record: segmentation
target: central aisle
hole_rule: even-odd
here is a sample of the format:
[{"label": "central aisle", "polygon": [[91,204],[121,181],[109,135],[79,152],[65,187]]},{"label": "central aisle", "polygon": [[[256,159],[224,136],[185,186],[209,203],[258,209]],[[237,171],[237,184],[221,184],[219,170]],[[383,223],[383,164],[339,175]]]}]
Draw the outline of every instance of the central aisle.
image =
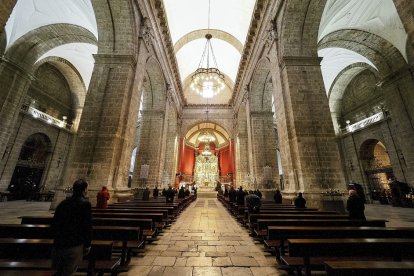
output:
[{"label": "central aisle", "polygon": [[205,198],[199,198],[180,215],[170,228],[165,230],[159,240],[147,246],[144,255],[132,258],[130,271],[119,275],[185,275],[194,276],[204,275],[208,276],[223,275],[235,275],[239,276],[250,275],[258,276],[271,275],[281,275],[276,268],[275,257],[263,251],[263,245],[254,243],[253,239],[248,234],[247,230],[242,228],[230,215],[217,199]]}]

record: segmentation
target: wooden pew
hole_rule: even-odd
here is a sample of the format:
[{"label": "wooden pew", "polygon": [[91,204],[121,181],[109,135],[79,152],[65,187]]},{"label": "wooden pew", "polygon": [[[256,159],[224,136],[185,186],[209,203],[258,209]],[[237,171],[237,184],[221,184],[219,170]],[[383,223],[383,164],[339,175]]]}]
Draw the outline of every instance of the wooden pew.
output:
[{"label": "wooden pew", "polygon": [[[311,276],[311,269],[318,269],[323,270],[323,266],[321,267],[321,262],[335,260],[335,261],[358,257],[360,261],[367,258],[375,258],[387,260],[401,261],[403,259],[412,259],[414,256],[414,239],[384,238],[347,238],[345,239],[288,239],[289,257],[298,257],[302,258],[301,263],[294,259],[291,262],[292,265],[304,267],[307,276]],[[289,263],[288,259],[283,257],[283,259],[287,259],[287,263]]]},{"label": "wooden pew", "polygon": [[92,208],[92,212],[126,212],[124,213],[131,212],[150,212],[163,213],[163,214],[167,220],[168,223],[172,222],[175,218],[174,213],[174,208],[172,207],[155,207],[149,206],[141,207],[128,207],[116,206],[112,206],[105,209]]},{"label": "wooden pew", "polygon": [[394,275],[405,276],[414,275],[414,262],[405,262],[363,261],[330,261],[325,263],[325,269],[328,276],[387,276]]},{"label": "wooden pew", "polygon": [[284,244],[287,239],[314,238],[318,239],[323,238],[409,238],[414,237],[414,228],[397,228],[375,227],[346,227],[342,226],[338,227],[332,226],[325,227],[305,226],[268,226],[268,240],[277,240],[279,244],[277,252],[277,257],[284,256],[285,248]]},{"label": "wooden pew", "polygon": [[[114,241],[114,247],[121,247],[121,266],[125,265],[130,259],[130,252],[131,248],[137,248],[142,246],[144,241],[142,240],[140,229],[136,227],[105,226],[104,226],[93,226],[92,233],[93,240]],[[0,238],[33,239],[53,239],[53,234],[50,225],[19,224],[0,224]]]},{"label": "wooden pew", "polygon": [[[26,239],[0,238],[0,270],[10,270],[23,271],[27,270],[31,271],[38,270],[51,270],[51,253],[53,244],[53,240],[49,239]],[[91,251],[87,257],[78,268],[78,272],[86,272],[91,275],[92,275],[97,271],[101,274],[108,272],[114,275],[117,273],[116,268],[119,264],[120,260],[119,258],[112,258],[112,242],[108,241],[100,241],[94,240],[91,245]]]}]

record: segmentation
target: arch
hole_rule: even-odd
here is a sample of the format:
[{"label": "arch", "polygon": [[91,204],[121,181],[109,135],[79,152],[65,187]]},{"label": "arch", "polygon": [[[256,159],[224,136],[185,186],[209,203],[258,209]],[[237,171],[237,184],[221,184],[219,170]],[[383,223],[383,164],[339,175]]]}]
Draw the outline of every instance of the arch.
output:
[{"label": "arch", "polygon": [[52,65],[58,69],[62,74],[65,78],[70,88],[72,95],[73,110],[74,114],[72,130],[77,131],[82,111],[84,104],[87,91],[85,85],[81,76],[79,72],[74,65],[67,60],[59,57],[53,56],[49,56],[37,62],[35,65],[34,72],[43,64],[48,63]]},{"label": "arch", "polygon": [[209,29],[211,30],[203,29],[199,29],[201,30],[196,30],[186,34],[183,36],[175,43],[174,48],[174,53],[176,53],[186,44],[192,41],[197,39],[204,38],[206,34],[206,33],[210,33],[214,38],[222,40],[227,42],[230,44],[239,51],[241,55],[243,51],[243,44],[235,37],[231,34],[227,32],[217,29]]},{"label": "arch", "polygon": [[160,111],[165,109],[166,97],[166,84],[163,72],[159,63],[154,57],[149,57],[146,63],[146,68],[144,81],[143,85],[144,89],[143,93],[144,93],[142,105],[143,111],[156,110]]},{"label": "arch", "polygon": [[35,133],[27,137],[20,151],[19,157],[10,183],[7,189],[13,194],[13,198],[20,199],[24,198],[29,199],[33,196],[33,194],[40,191],[42,183],[44,171],[51,153],[52,145],[50,138],[45,133]]},{"label": "arch", "polygon": [[204,131],[208,131],[217,139],[213,142],[216,147],[220,148],[228,145],[230,138],[229,132],[222,126],[212,120],[208,122],[201,120],[197,121],[197,122],[187,129],[184,135],[187,144],[195,148],[201,143],[197,140],[199,135]]},{"label": "arch", "polygon": [[122,0],[117,0],[116,3],[112,1],[92,1],[92,3],[95,14],[98,29],[99,41],[98,54],[111,53],[133,55],[137,53],[137,43],[140,24],[142,16],[139,12],[139,8],[137,5],[136,1]]},{"label": "arch", "polygon": [[251,112],[260,111],[265,111],[272,112],[272,91],[273,87],[272,80],[272,76],[270,68],[270,61],[266,58],[262,58],[264,59],[259,60],[252,75],[250,86],[250,91],[249,95],[250,107]]},{"label": "arch", "polygon": [[380,73],[381,76],[385,76],[402,68],[407,64],[404,58],[401,54],[398,49],[393,46],[390,42],[379,36],[368,32],[354,29],[343,29],[329,34],[320,40],[318,47],[319,49],[330,48],[344,48],[355,52],[365,57],[373,63]]},{"label": "arch", "polygon": [[342,99],[348,85],[352,80],[355,77],[363,71],[368,70],[372,72],[376,77],[379,77],[378,72],[371,66],[365,63],[355,63],[348,66],[341,71],[335,79],[332,85],[328,95],[329,105],[331,112],[338,112],[340,107],[340,103]]},{"label": "arch", "polygon": [[8,59],[21,66],[30,72],[33,72],[33,66],[40,57],[51,49],[64,44],[78,42],[82,42],[96,45],[97,41],[94,35],[88,30],[80,26],[69,24],[55,24],[51,25],[47,25],[31,31],[20,38],[6,51],[5,56]]},{"label": "arch", "polygon": [[283,1],[283,7],[280,7],[283,11],[281,22],[279,43],[281,43],[281,50],[282,56],[302,56],[311,57],[317,55],[317,42],[319,27],[326,1],[298,0],[293,0],[291,1]]}]

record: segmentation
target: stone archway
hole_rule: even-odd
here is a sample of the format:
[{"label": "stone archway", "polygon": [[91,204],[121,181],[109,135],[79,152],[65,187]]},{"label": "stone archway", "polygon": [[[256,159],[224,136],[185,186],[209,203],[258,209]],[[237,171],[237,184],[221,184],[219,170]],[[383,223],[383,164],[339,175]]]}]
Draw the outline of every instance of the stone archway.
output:
[{"label": "stone archway", "polygon": [[48,159],[50,158],[51,148],[51,142],[48,136],[42,133],[35,133],[27,138],[22,147],[19,156],[11,181],[8,188],[14,199],[26,199],[28,200],[33,199],[34,195],[40,191],[42,187],[43,174],[46,168]]},{"label": "stone archway", "polygon": [[362,166],[366,177],[368,181],[368,191],[365,191],[366,195],[368,193],[372,200],[379,200],[384,203],[388,200],[385,198],[389,193],[388,179],[392,179],[394,175],[389,155],[387,149],[384,144],[380,141],[376,139],[368,139],[361,144],[360,149],[360,154],[359,154]]}]

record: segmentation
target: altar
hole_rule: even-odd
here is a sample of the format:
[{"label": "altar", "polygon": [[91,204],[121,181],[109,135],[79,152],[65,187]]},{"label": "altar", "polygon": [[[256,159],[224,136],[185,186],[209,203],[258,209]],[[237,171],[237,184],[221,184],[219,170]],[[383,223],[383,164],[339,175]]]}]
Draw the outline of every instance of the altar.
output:
[{"label": "altar", "polygon": [[205,189],[214,189],[219,178],[218,161],[218,157],[214,155],[208,156],[204,156],[200,155],[196,157],[195,166],[194,176],[194,180],[197,185],[197,187]]}]

